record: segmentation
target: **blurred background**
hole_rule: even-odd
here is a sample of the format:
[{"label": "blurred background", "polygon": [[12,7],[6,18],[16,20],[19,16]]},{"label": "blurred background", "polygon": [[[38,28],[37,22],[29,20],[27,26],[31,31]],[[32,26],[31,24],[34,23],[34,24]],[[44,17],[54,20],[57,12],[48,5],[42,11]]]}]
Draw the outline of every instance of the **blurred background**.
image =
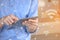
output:
[{"label": "blurred background", "polygon": [[39,27],[37,31],[38,32],[36,32],[33,34],[32,35],[31,40],[60,40],[60,0],[38,0],[38,13],[39,17],[39,21],[38,25],[39,23]]}]

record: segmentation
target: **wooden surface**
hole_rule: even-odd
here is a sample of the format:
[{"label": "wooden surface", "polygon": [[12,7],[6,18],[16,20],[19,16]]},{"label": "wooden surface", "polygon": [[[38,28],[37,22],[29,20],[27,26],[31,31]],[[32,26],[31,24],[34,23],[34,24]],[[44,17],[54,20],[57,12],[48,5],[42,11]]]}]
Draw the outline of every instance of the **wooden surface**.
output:
[{"label": "wooden surface", "polygon": [[31,40],[60,40],[60,33],[56,33],[54,34],[55,33],[51,34],[47,35],[47,36],[43,34],[44,35],[33,35]]}]

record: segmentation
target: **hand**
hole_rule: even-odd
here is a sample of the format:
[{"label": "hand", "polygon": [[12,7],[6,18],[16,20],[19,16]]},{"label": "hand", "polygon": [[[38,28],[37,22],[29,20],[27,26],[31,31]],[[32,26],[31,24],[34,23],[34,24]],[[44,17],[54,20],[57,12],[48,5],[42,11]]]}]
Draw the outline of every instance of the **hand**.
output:
[{"label": "hand", "polygon": [[37,29],[38,25],[38,18],[34,19],[29,19],[28,21],[24,21],[23,24],[24,26],[25,24],[28,28],[29,32],[33,32]]},{"label": "hand", "polygon": [[8,25],[12,25],[10,24],[14,23],[19,20],[17,17],[12,14],[3,18],[2,19],[3,23],[7,24]]}]

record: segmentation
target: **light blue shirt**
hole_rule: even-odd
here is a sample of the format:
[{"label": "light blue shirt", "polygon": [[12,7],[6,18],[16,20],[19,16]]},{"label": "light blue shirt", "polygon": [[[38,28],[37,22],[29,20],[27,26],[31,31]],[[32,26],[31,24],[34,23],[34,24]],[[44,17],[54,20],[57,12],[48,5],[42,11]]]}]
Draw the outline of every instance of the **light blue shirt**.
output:
[{"label": "light blue shirt", "polygon": [[[7,15],[13,14],[19,18],[20,19],[31,17],[39,16],[38,15],[38,0],[0,0],[0,18],[1,18],[5,16],[9,16]],[[27,28],[25,27],[19,26],[20,24],[16,27],[18,28],[14,28],[14,27],[8,30],[9,25],[8,27],[8,25],[4,25],[2,29],[0,29],[0,40],[30,40],[31,35],[30,34]],[[17,24],[18,24],[18,23],[17,22]]]}]

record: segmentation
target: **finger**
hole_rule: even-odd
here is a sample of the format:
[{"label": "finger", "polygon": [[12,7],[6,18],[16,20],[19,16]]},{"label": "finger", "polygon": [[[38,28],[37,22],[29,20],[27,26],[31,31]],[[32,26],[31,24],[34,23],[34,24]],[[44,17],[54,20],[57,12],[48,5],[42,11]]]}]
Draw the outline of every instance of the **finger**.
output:
[{"label": "finger", "polygon": [[10,16],[8,19],[11,23],[11,24],[15,22],[13,20]]},{"label": "finger", "polygon": [[38,26],[38,24],[37,23],[29,22],[27,23],[33,26]]},{"label": "finger", "polygon": [[36,23],[38,22],[38,19],[34,20],[33,19],[29,19],[28,21]]},{"label": "finger", "polygon": [[33,29],[37,26],[32,25],[28,23],[25,25],[28,26],[29,29]]},{"label": "finger", "polygon": [[31,24],[27,23],[24,24],[27,26],[31,26]]},{"label": "finger", "polygon": [[9,18],[11,17],[9,16],[7,16],[4,21],[6,21],[4,22],[8,25],[12,24],[12,23]]},{"label": "finger", "polygon": [[25,25],[29,25],[28,24],[36,26],[36,24],[32,22],[26,21],[25,21],[21,24]]},{"label": "finger", "polygon": [[11,14],[10,16],[14,21],[18,21],[19,19],[15,16]]},{"label": "finger", "polygon": [[24,25],[28,25],[37,26],[37,24],[30,22],[26,21],[25,20]]},{"label": "finger", "polygon": [[13,21],[11,17],[9,15],[6,19],[9,24],[12,24]]},{"label": "finger", "polygon": [[9,22],[6,20],[4,20],[4,23],[8,25],[9,25]]},{"label": "finger", "polygon": [[23,26],[24,24],[25,26],[27,21],[22,22]]}]

